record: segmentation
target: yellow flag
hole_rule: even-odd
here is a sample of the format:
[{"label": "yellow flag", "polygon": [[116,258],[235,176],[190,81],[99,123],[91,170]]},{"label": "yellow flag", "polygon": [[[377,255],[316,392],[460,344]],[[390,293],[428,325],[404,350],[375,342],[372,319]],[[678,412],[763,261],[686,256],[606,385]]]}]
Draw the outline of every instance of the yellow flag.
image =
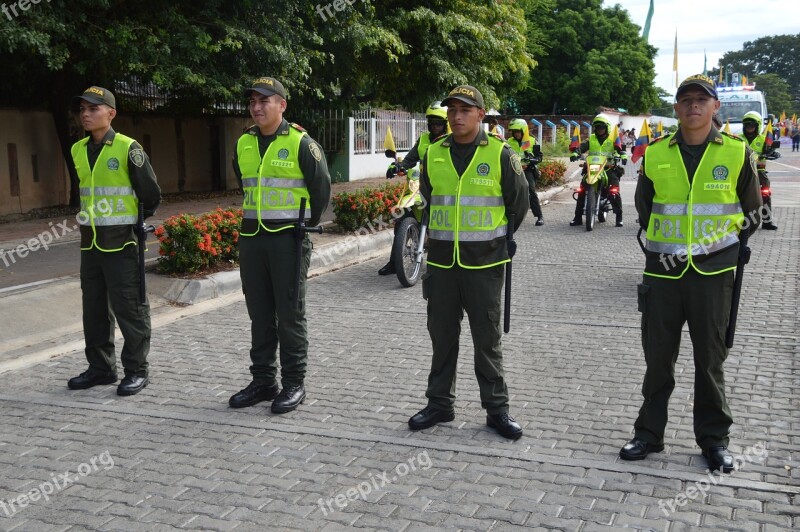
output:
[{"label": "yellow flag", "polygon": [[676,27],[674,46],[673,70],[675,73],[675,86],[678,87],[678,58],[677,35],[677,29]]},{"label": "yellow flag", "polygon": [[657,129],[658,135],[660,138],[663,134],[663,122],[661,121],[659,121]]},{"label": "yellow flag", "polygon": [[718,83],[719,84],[721,85],[723,82],[723,68],[724,67],[720,66],[719,78]]},{"label": "yellow flag", "polygon": [[746,75],[742,75],[742,85],[747,85],[747,77]]},{"label": "yellow flag", "polygon": [[384,142],[384,150],[389,150],[393,152],[397,152],[391,131],[389,126],[387,124],[387,130]]},{"label": "yellow flag", "polygon": [[724,126],[723,131],[728,134],[731,134],[729,119],[726,119],[726,122]]},{"label": "yellow flag", "polygon": [[797,115],[798,114],[794,113],[791,120],[793,124],[797,125]]},{"label": "yellow flag", "polygon": [[786,114],[783,110],[780,116],[780,120],[781,122],[785,122],[786,118]]},{"label": "yellow flag", "polygon": [[765,127],[764,134],[767,135],[771,135],[773,134],[773,130],[772,121],[770,118],[767,122],[766,129]]}]

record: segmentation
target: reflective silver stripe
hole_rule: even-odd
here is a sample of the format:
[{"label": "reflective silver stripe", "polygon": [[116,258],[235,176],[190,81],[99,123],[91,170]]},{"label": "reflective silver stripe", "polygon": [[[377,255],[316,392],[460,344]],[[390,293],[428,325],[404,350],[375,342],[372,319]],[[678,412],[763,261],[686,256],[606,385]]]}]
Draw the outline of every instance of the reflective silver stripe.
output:
[{"label": "reflective silver stripe", "polygon": [[[736,233],[730,233],[718,242],[708,243],[708,239],[704,239],[691,245],[692,249],[699,249],[699,253],[692,253],[693,256],[704,255],[721,250],[736,244],[739,241]],[[676,255],[679,254],[683,255],[687,254],[687,248],[686,244],[669,243],[647,240],[644,247],[649,251],[657,253],[670,254]]]},{"label": "reflective silver stripe", "polygon": [[454,206],[456,198],[455,196],[445,195],[433,195],[431,198],[431,205],[442,206]]},{"label": "reflective silver stripe", "polygon": [[[269,215],[269,218],[260,218],[265,222],[273,220],[280,222],[288,220],[297,220],[299,213],[299,209],[293,209],[273,210],[261,209],[262,216]],[[257,210],[253,208],[254,209],[244,209],[243,218],[248,219],[259,219]],[[310,219],[308,216],[306,219]]]},{"label": "reflective silver stripe", "polygon": [[137,223],[137,216],[129,215],[131,216],[110,216],[96,217],[94,220],[94,226],[128,225]]},{"label": "reflective silver stripe", "polygon": [[506,235],[506,226],[505,224],[492,231],[459,231],[458,237],[460,241],[470,242],[485,241],[489,241]]},{"label": "reflective silver stripe", "polygon": [[[94,187],[94,196],[117,196],[126,195],[133,196],[134,194],[132,187]],[[80,196],[88,197],[92,195],[92,187],[82,187],[80,190]]]},{"label": "reflective silver stripe", "polygon": [[454,241],[454,232],[446,230],[435,230],[429,229],[428,234],[429,238],[437,240],[446,241]]},{"label": "reflective silver stripe", "polygon": [[729,215],[742,213],[740,204],[736,203],[734,204],[693,204],[692,213],[694,215]]},{"label": "reflective silver stripe", "polygon": [[677,204],[666,204],[654,203],[652,207],[652,214],[669,215],[686,215],[688,211],[687,204],[683,203]]},{"label": "reflective silver stripe", "polygon": [[261,187],[276,188],[305,188],[305,181],[301,179],[269,178],[271,177],[253,177],[251,178],[243,178],[242,183],[243,187],[255,187],[260,185]]},{"label": "reflective silver stripe", "polygon": [[657,253],[672,254],[685,254],[687,249],[685,244],[669,243],[647,240],[645,243],[645,248],[649,251]]},{"label": "reflective silver stripe", "polygon": [[465,206],[474,206],[495,207],[504,205],[502,197],[494,196],[460,196],[460,205]]}]

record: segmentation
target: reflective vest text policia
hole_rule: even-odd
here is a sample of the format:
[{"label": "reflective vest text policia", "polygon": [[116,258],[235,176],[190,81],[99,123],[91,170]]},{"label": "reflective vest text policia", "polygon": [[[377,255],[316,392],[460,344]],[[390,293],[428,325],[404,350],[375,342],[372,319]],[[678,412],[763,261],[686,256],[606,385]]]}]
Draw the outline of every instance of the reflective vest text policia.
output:
[{"label": "reflective vest text policia", "polygon": [[460,178],[453,165],[449,150],[450,136],[430,145],[427,155],[427,171],[432,187],[430,211],[428,265],[449,269],[456,264],[464,268],[475,269],[486,268],[508,262],[505,239],[507,224],[501,186],[501,153],[505,143],[489,134],[487,145],[478,147],[468,167]]},{"label": "reflective vest text policia", "polygon": [[96,243],[96,226],[118,226],[131,225],[137,223],[138,201],[132,188],[128,168],[129,149],[134,140],[116,132],[112,143],[104,145],[93,168],[90,168],[87,152],[88,136],[72,145],[71,152],[79,180],[81,211],[77,217],[81,226],[91,226],[94,235],[90,246],[82,249],[90,249],[94,247],[103,252],[119,251],[128,245],[135,244],[133,240],[124,243],[121,247],[113,249],[103,249]]},{"label": "reflective vest text policia", "polygon": [[[237,144],[238,163],[242,174],[243,206],[243,218],[259,220],[259,224],[252,233],[242,233],[243,236],[254,236],[260,228],[273,232],[292,227],[298,216],[301,198],[306,198],[306,220],[310,219],[311,208],[310,198],[300,166],[298,157],[300,142],[305,133],[292,123],[287,134],[280,134],[272,141],[263,157],[259,155],[258,135],[248,133],[241,136]],[[288,224],[269,229],[265,224]]]},{"label": "reflective vest text policia", "polygon": [[723,135],[723,144],[709,143],[690,185],[678,144],[671,146],[666,136],[648,146],[645,156],[645,174],[652,181],[655,191],[652,210],[647,230],[646,249],[651,252],[686,257],[686,267],[677,275],[661,275],[645,270],[644,274],[658,277],[679,278],[691,267],[702,274],[715,274],[735,268],[735,264],[718,270],[708,271],[703,268],[703,263],[695,263],[691,258],[710,254],[737,244],[744,218],[737,192],[738,177],[745,160],[745,142]]}]

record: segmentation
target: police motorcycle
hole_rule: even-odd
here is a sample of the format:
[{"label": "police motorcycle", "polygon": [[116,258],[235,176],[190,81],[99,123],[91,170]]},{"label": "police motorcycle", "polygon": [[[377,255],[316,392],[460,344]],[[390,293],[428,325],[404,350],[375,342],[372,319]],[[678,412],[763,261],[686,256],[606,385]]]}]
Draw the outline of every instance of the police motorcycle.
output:
[{"label": "police motorcycle", "polygon": [[[405,287],[413,287],[419,279],[423,260],[426,228],[423,226],[424,202],[420,192],[420,173],[417,167],[407,171],[399,170],[396,174],[405,177],[405,182],[403,190],[397,203],[391,210],[393,214],[398,213],[395,223],[395,231],[390,259],[394,263],[395,272],[401,284]],[[387,157],[399,162],[396,152],[387,149],[385,153]]]},{"label": "police motorcycle", "polygon": [[609,186],[608,173],[615,172],[623,159],[617,154],[610,158],[601,154],[594,154],[590,152],[585,161],[581,166],[586,168],[586,178],[573,193],[573,198],[577,201],[580,194],[585,192],[585,225],[587,231],[592,231],[596,220],[601,223],[605,223],[607,214],[613,210],[613,204],[619,194],[619,186],[615,185]]}]

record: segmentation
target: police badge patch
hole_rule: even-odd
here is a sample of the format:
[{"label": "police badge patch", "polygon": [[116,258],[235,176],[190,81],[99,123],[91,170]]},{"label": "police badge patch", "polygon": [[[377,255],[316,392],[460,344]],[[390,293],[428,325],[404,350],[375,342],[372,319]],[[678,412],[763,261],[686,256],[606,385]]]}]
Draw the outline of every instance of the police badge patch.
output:
[{"label": "police badge patch", "polygon": [[716,180],[727,180],[729,172],[728,168],[722,165],[716,165],[712,171],[713,179]]},{"label": "police badge patch", "polygon": [[318,144],[317,143],[312,141],[309,145],[309,149],[312,155],[317,162],[320,162],[322,159],[322,153],[320,148]]},{"label": "police badge patch", "polygon": [[278,154],[277,154],[279,159],[283,159],[284,160],[288,158],[289,154],[289,153],[288,149],[284,148],[283,148],[279,150]]},{"label": "police badge patch", "polygon": [[486,176],[489,175],[490,170],[490,166],[486,163],[482,163],[478,165],[477,170],[478,175],[482,176]]},{"label": "police badge patch", "polygon": [[119,160],[113,157],[108,160],[107,165],[107,166],[109,170],[118,170],[119,168]]},{"label": "police badge patch", "polygon": [[129,159],[134,165],[138,167],[142,167],[145,161],[145,155],[143,149],[137,148],[129,152]]},{"label": "police badge patch", "polygon": [[514,153],[513,153],[510,160],[511,160],[512,167],[515,173],[520,174],[524,173],[523,172],[523,171],[520,158],[518,154]]}]

